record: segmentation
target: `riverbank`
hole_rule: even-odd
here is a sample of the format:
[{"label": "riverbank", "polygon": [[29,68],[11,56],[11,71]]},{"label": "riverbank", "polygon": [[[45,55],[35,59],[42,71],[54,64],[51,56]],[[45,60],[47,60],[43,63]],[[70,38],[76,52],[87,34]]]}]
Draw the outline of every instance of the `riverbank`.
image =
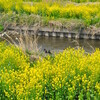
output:
[{"label": "riverbank", "polygon": [[[37,22],[38,23],[43,27],[54,28],[60,29],[62,30],[63,28],[68,30],[69,31],[74,31],[78,32],[82,29],[86,30],[87,34],[88,34],[87,30],[92,32],[89,33],[94,33],[92,34],[98,33],[100,25],[100,4],[99,2],[89,3],[78,3],[66,2],[63,6],[62,4],[64,1],[62,3],[60,2],[52,2],[54,3],[48,2],[32,2],[32,4],[31,4],[27,2],[26,3],[22,1],[14,3],[14,1],[10,2],[10,5],[6,7],[5,7],[7,4],[7,2],[3,1],[1,2],[0,0],[1,9],[0,7],[1,12],[0,17],[0,30],[3,30],[3,28],[5,29],[8,25],[11,26],[26,26],[30,27],[36,26]],[[9,0],[8,1],[9,3]],[[94,32],[95,31],[97,32]]]},{"label": "riverbank", "polygon": [[[27,0],[0,0],[0,100],[59,100],[100,100],[100,41],[100,2],[90,3],[82,3],[88,0],[72,0],[74,2],[68,2],[65,0],[34,0],[31,2],[26,2]],[[96,41],[92,42],[93,46],[87,41]],[[58,51],[61,50],[60,52],[55,52],[57,49],[58,46]],[[97,39],[95,40],[88,40],[90,39]],[[83,45],[78,42],[80,41]],[[71,44],[73,42],[74,46]],[[53,46],[53,42],[55,43]]]},{"label": "riverbank", "polygon": [[[91,39],[100,40],[100,29],[96,29],[98,30],[91,28],[92,29],[86,28],[88,29],[81,28],[80,30],[70,31],[66,29],[62,29],[50,28],[46,27],[42,28],[41,27],[37,28],[39,26],[35,27],[8,27],[8,29],[7,29],[9,32],[12,31],[19,32],[17,33],[22,32],[24,34],[25,31],[28,31],[26,32],[32,35],[33,34],[34,35],[35,34],[39,36],[46,36],[51,37],[49,36],[56,37],[64,37],[68,38],[81,39]],[[14,34],[12,32],[10,33]]]},{"label": "riverbank", "polygon": [[78,39],[76,38],[89,39],[98,39],[99,41],[100,37],[100,30],[99,26],[97,27],[96,25],[92,25],[88,26],[84,23],[84,21],[77,19],[58,19],[54,20],[50,19],[47,20],[47,18],[32,14],[30,15],[24,14],[8,13],[6,14],[1,14],[0,21],[0,26],[1,24],[0,28],[1,32],[0,33],[2,33],[9,30],[10,31],[15,31],[19,32],[20,30],[20,32],[27,31],[32,34],[34,34],[34,31],[38,30],[37,31],[36,35],[48,36],[65,37],[71,38],[75,38]]}]

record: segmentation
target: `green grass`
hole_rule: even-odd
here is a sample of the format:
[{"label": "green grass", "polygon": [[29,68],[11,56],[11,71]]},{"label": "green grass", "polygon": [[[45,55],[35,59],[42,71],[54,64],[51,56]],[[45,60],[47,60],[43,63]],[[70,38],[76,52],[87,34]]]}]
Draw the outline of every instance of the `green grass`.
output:
[{"label": "green grass", "polygon": [[1,24],[0,27],[0,32],[4,30],[4,28]]}]

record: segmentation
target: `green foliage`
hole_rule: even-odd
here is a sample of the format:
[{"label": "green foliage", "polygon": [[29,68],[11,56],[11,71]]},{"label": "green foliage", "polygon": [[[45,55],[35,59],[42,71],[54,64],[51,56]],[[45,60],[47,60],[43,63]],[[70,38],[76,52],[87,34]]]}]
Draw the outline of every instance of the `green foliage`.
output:
[{"label": "green foliage", "polygon": [[4,29],[4,28],[1,24],[0,26],[0,31],[3,31]]}]

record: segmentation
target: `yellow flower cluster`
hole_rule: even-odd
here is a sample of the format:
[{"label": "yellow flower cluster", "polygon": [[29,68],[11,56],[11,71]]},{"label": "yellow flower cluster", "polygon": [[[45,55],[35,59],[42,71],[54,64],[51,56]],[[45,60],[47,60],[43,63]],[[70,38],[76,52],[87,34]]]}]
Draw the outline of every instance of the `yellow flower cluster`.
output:
[{"label": "yellow flower cluster", "polygon": [[32,6],[28,5],[23,5],[23,7],[24,11],[33,13],[42,15],[42,16],[46,15],[44,16],[59,18],[59,17],[62,18],[60,17],[67,18],[77,18],[90,19],[94,16],[96,16],[99,12],[100,14],[100,4],[87,4],[89,5],[83,4],[76,5],[74,4],[67,4],[66,6],[62,6],[58,4],[48,5],[50,4],[44,4],[38,3]]},{"label": "yellow flower cluster", "polygon": [[21,5],[22,7],[23,0],[18,1],[20,0],[0,0],[0,9],[1,11],[5,11],[8,12],[9,11],[10,12],[14,10],[20,11],[18,10],[20,9],[21,11]]},{"label": "yellow flower cluster", "polygon": [[92,24],[98,22],[100,19],[100,3],[86,4],[79,4],[67,3],[66,5],[62,5],[58,3],[57,2],[52,4],[49,1],[48,3],[44,2],[38,2],[40,3],[33,2],[33,4],[27,3],[26,3],[22,0],[18,1],[20,0],[0,0],[0,10],[3,11],[9,12],[10,11],[20,12],[23,13],[23,12],[31,14],[30,13],[36,14],[47,17],[52,18],[74,18],[86,20],[84,21],[88,24]]},{"label": "yellow flower cluster", "polygon": [[0,43],[0,92],[1,90],[0,98],[3,99],[3,98],[21,100],[40,100],[45,99],[58,100],[60,99],[65,100],[67,99],[72,100],[76,99],[83,100],[84,98],[88,100],[92,99],[95,100],[99,100],[100,96],[100,51],[98,48],[94,53],[90,54],[85,54],[84,50],[80,49],[76,50],[71,48],[67,49],[61,53],[57,54],[56,53],[54,57],[49,56],[41,60],[41,59],[36,62],[33,66],[30,66],[30,65],[26,56],[18,49],[12,46],[8,46],[4,43]]},{"label": "yellow flower cluster", "polygon": [[90,4],[66,4],[65,6],[55,3],[50,5],[49,3],[43,3],[45,4],[41,3],[37,3],[33,4],[33,6],[27,5],[23,5],[23,9],[25,12],[37,14],[39,15],[48,17],[53,19],[56,18],[68,18],[66,19],[70,18],[77,19],[75,18],[79,19],[83,19],[88,25],[93,24],[97,22],[99,22],[100,18],[100,3],[96,4],[98,3]]}]

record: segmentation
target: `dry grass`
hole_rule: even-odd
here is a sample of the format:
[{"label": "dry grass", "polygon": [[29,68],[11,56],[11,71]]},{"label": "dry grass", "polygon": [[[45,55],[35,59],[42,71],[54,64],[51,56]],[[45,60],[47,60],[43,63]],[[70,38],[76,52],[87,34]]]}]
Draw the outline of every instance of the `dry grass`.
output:
[{"label": "dry grass", "polygon": [[10,44],[16,46],[18,48],[22,49],[22,50],[27,56],[27,53],[30,58],[30,61],[34,61],[34,60],[39,58],[40,56],[40,49],[42,48],[38,48],[38,36],[36,34],[38,31],[39,26],[36,26],[34,33],[32,34],[27,31],[27,28],[26,31],[22,33],[20,30],[20,32],[12,31],[14,32],[9,31],[5,32],[0,35],[0,39],[1,38]]}]

